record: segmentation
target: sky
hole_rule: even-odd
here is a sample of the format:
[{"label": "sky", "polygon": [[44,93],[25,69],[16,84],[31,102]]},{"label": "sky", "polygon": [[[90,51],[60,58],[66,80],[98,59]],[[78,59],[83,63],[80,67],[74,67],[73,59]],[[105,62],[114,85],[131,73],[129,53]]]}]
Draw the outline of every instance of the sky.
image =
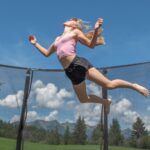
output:
[{"label": "sky", "polygon": [[[46,59],[40,52],[29,43],[28,36],[32,34],[36,36],[39,43],[47,48],[53,42],[55,38],[63,32],[63,22],[73,17],[78,17],[86,21],[89,21],[93,28],[97,18],[104,18],[103,30],[104,28],[103,35],[107,44],[102,46],[98,46],[93,49],[84,46],[79,43],[77,47],[77,54],[88,59],[94,66],[99,68],[104,67],[123,65],[150,61],[150,48],[149,44],[150,38],[150,21],[149,17],[150,11],[150,0],[117,0],[113,1],[107,0],[78,0],[74,1],[70,0],[31,0],[24,1],[20,0],[0,0],[0,64],[12,65],[15,66],[36,68],[57,69],[62,69],[55,53]],[[94,125],[99,121],[99,105],[89,104],[84,105],[79,103],[72,90],[70,82],[62,75],[53,74],[50,79],[49,74],[37,73],[33,83],[33,87],[31,92],[30,109],[28,116],[29,121],[33,121],[35,119],[41,119],[49,121],[56,118],[62,122],[67,120],[74,123],[78,116],[84,114],[87,124]],[[4,86],[3,93],[0,93],[0,106],[1,107],[0,117],[12,122],[18,120],[17,106],[22,104],[21,98],[22,100],[23,93],[25,72],[12,72],[12,79],[10,73],[1,71],[1,80],[7,82]],[[133,96],[126,95],[119,91],[119,97],[120,101],[117,101],[112,105],[111,112],[115,116],[122,117],[122,125],[131,125],[137,116],[141,116],[143,117],[147,127],[150,130],[149,114],[150,110],[150,105],[148,101],[144,101],[144,106],[140,109],[138,108],[143,104],[139,99],[145,99],[138,95],[138,105],[136,106],[133,98],[137,97],[134,93]],[[97,86],[91,83],[87,83],[87,90],[92,93],[99,94],[100,90]],[[109,96],[113,99],[117,97],[114,92]],[[16,95],[18,98],[18,105],[16,102]],[[149,86],[149,84],[143,81],[144,84]],[[148,71],[146,80],[148,78],[149,72]],[[64,113],[64,108],[69,108],[65,111]],[[61,78],[61,84],[59,79],[57,78]],[[134,75],[133,78],[137,78]],[[122,72],[122,77],[124,77]]]},{"label": "sky", "polygon": [[77,1],[65,0],[62,1],[58,0],[43,0],[45,1],[37,0],[28,0],[24,1],[20,0],[16,0],[12,1],[8,0],[1,0],[0,9],[0,54],[0,64],[16,65],[17,66],[41,68],[62,68],[55,54],[50,57],[46,58],[33,47],[28,41],[28,36],[33,33],[37,38],[39,43],[47,48],[53,42],[55,38],[63,32],[63,22],[73,17],[77,17],[81,18],[86,21],[89,21],[92,27],[94,26],[95,22],[99,17],[104,19],[103,29],[104,29],[103,35],[106,41],[106,45],[96,47],[92,50],[78,43],[77,51],[79,56],[86,57],[91,63],[97,67],[114,66],[119,65],[136,63],[148,61],[150,60],[149,42],[150,38],[150,29],[149,31],[150,21],[149,16],[150,12],[149,8],[150,4],[149,0],[128,0],[124,1],[118,0],[113,1],[95,0],[90,1],[82,0],[75,0]]}]

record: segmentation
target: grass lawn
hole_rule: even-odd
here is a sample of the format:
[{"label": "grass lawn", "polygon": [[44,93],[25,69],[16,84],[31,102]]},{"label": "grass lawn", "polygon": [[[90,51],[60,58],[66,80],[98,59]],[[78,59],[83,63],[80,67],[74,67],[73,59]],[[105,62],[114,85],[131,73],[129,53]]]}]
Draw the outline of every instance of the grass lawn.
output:
[{"label": "grass lawn", "polygon": [[[97,145],[83,145],[85,146],[77,145],[57,145],[59,146],[53,145],[39,144],[37,143],[25,142],[24,146],[24,150],[100,150],[100,147]],[[8,139],[4,138],[0,138],[0,150],[15,150],[16,146],[16,140]],[[138,150],[134,148],[132,148],[118,147],[112,146],[114,147],[109,147],[109,150]],[[144,149],[137,149],[139,150],[143,150]]]}]

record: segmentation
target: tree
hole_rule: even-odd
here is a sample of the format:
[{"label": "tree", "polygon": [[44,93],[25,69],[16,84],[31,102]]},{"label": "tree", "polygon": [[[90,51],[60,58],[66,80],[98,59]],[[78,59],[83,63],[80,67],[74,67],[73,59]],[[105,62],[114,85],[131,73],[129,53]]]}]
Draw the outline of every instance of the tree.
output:
[{"label": "tree", "polygon": [[92,136],[92,144],[100,144],[103,137],[102,138],[103,135],[102,134],[101,127],[102,129],[100,122],[93,131]]},{"label": "tree", "polygon": [[55,130],[51,130],[49,135],[48,138],[49,138],[48,143],[50,144],[59,145],[60,143],[60,136],[58,132],[58,128],[56,126]]},{"label": "tree", "polygon": [[3,137],[12,138],[16,138],[17,133],[16,135],[16,129],[12,124],[5,122],[1,120],[0,121],[0,136]]},{"label": "tree", "polygon": [[64,137],[64,144],[66,145],[71,144],[69,142],[71,137],[69,127],[68,125],[65,130]]},{"label": "tree", "polygon": [[51,130],[48,136],[48,144],[55,144],[55,142],[54,139],[55,141],[54,136],[54,132],[55,131]]},{"label": "tree", "polygon": [[124,137],[123,136],[121,133],[120,125],[119,124],[118,120],[113,118],[112,121],[112,125],[110,126],[109,135],[109,144],[114,145],[121,145],[123,142]]},{"label": "tree", "polygon": [[149,149],[150,149],[150,136],[145,135],[147,136],[142,136],[138,141],[137,146],[138,148]]},{"label": "tree", "polygon": [[132,129],[131,142],[130,141],[131,146],[132,146],[136,147],[138,144],[140,140],[140,138],[142,138],[144,136],[148,136],[148,131],[147,131],[143,122],[141,118],[139,117],[137,117],[136,122],[133,124]]},{"label": "tree", "polygon": [[133,125],[132,128],[132,137],[135,137],[133,138],[138,139],[143,136],[148,135],[148,131],[147,131],[143,122],[140,118],[141,117],[137,117],[136,121]]},{"label": "tree", "polygon": [[74,130],[73,135],[74,144],[79,144],[83,145],[86,144],[86,137],[87,139],[86,131],[86,127],[84,119],[80,119],[82,118],[80,116],[77,120]]},{"label": "tree", "polygon": [[58,128],[56,127],[54,132],[54,136],[55,142],[54,144],[59,145],[60,143],[60,136],[58,132]]}]

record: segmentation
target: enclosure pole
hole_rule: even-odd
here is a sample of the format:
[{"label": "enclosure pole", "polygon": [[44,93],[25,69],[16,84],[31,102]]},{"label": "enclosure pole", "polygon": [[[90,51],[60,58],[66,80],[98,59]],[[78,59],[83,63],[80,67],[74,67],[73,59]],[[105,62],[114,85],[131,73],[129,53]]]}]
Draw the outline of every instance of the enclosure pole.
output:
[{"label": "enclosure pole", "polygon": [[18,130],[16,145],[16,150],[21,150],[23,136],[23,132],[25,121],[26,114],[27,108],[27,102],[29,94],[29,90],[31,82],[30,84],[31,70],[32,69],[28,69],[26,75],[25,85],[24,90],[24,95],[23,99],[22,108],[20,119]]},{"label": "enclosure pole", "polygon": [[[104,143],[103,150],[108,150],[108,116],[106,110],[105,112],[106,108],[104,105],[104,136],[103,134],[104,138],[103,136],[104,140]],[[107,89],[103,88],[102,89],[102,95],[104,99],[107,99],[108,97]],[[106,77],[107,71],[107,70],[103,70],[103,73]]]}]

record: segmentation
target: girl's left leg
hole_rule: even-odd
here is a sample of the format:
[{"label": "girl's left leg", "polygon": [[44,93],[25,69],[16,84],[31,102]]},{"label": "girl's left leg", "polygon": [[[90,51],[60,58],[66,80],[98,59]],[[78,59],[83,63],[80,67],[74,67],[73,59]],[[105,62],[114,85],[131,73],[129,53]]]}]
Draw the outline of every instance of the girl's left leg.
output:
[{"label": "girl's left leg", "polygon": [[122,88],[129,88],[135,90],[140,93],[144,95],[144,96],[148,96],[149,95],[149,91],[144,87],[134,83],[131,83],[127,81],[119,79],[111,80],[107,79],[104,75],[95,68],[90,68],[87,72],[87,79],[88,79],[107,89]]}]

